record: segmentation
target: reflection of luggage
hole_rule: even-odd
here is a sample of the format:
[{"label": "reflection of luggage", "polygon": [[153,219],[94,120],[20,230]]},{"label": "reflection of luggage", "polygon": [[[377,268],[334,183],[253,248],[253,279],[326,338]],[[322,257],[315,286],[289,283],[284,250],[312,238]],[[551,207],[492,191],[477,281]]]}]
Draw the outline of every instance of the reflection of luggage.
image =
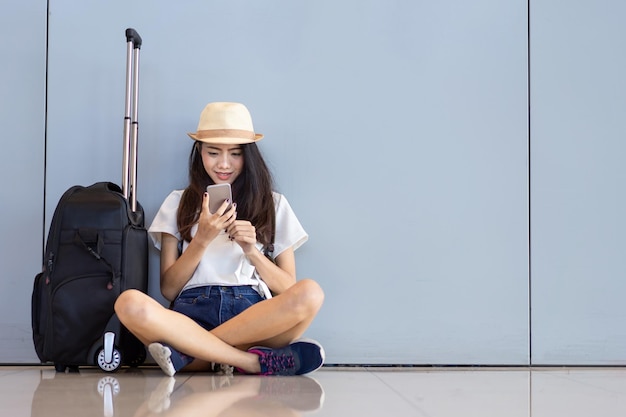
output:
[{"label": "reflection of luggage", "polygon": [[[126,113],[124,121],[124,175],[121,188],[110,182],[99,182],[88,187],[74,186],[67,190],[58,202],[51,224],[46,245],[43,271],[36,276],[32,296],[32,324],[35,349],[42,362],[54,362],[57,371],[64,371],[68,367],[96,364],[106,371],[116,371],[122,364],[135,365],[142,364],[146,357],[145,347],[121,325],[114,312],[114,302],[124,289],[135,288],[147,293],[148,277],[148,247],[143,208],[136,202],[137,122],[137,92],[138,64],[141,39],[134,29],[126,29],[128,52],[126,94]],[[131,124],[131,109],[134,116]]]}]

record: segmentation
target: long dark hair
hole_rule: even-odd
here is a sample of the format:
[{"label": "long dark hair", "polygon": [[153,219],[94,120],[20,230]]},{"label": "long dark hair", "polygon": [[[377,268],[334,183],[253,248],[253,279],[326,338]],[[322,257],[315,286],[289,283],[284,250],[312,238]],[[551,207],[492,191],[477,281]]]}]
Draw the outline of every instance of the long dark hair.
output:
[{"label": "long dark hair", "polygon": [[[248,220],[256,227],[257,241],[267,248],[272,246],[275,223],[275,210],[273,196],[273,178],[266,164],[256,143],[241,144],[241,149],[244,160],[243,169],[232,185],[233,200],[237,205],[237,219]],[[182,196],[177,215],[177,225],[183,239],[191,242],[191,229],[198,220],[202,202],[202,198],[207,186],[214,183],[204,168],[201,155],[202,142],[196,141],[191,150],[188,169],[189,183]]]}]

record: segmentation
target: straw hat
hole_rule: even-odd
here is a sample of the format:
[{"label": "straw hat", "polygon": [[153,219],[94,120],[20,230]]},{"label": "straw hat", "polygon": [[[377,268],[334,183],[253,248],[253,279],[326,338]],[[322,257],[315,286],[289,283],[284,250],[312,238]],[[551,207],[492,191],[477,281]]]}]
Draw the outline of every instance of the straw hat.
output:
[{"label": "straw hat", "polygon": [[247,108],[243,104],[227,102],[214,102],[206,105],[201,114],[197,130],[195,133],[187,133],[194,140],[210,143],[223,144],[242,144],[255,142],[263,138],[263,135],[254,132],[251,116]]}]

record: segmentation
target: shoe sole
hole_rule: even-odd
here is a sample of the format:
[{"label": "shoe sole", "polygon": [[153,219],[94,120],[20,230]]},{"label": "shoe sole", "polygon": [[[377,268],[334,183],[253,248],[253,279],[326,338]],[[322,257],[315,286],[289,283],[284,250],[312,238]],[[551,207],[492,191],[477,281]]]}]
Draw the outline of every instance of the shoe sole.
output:
[{"label": "shoe sole", "polygon": [[171,350],[159,343],[151,343],[148,347],[149,352],[153,358],[157,363],[165,374],[172,377],[176,372],[170,358],[171,354]]}]

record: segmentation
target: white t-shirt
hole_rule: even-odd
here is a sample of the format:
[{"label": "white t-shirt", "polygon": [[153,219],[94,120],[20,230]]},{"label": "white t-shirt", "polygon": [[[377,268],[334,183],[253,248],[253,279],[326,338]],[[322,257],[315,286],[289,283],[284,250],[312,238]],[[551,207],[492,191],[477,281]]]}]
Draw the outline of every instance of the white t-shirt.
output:
[{"label": "white t-shirt", "polygon": [[[228,238],[226,233],[223,229],[206,249],[203,256],[194,273],[182,290],[201,286],[214,285],[234,286],[239,285],[250,285],[256,287],[259,292],[267,298],[272,297],[266,285],[261,280],[254,267],[249,261],[238,244]],[[273,256],[275,257],[290,247],[295,250],[308,240],[308,235],[303,228],[285,197],[278,193],[273,193],[276,215],[276,225]],[[167,233],[176,237],[180,242],[182,238],[177,228],[177,210],[184,190],[174,190],[164,201],[149,228],[148,232],[156,248],[161,250],[161,233]],[[198,227],[196,223],[191,230],[191,236],[195,235]],[[186,240],[183,244],[183,252],[188,247]],[[257,249],[262,250],[262,245],[257,242]]]}]

